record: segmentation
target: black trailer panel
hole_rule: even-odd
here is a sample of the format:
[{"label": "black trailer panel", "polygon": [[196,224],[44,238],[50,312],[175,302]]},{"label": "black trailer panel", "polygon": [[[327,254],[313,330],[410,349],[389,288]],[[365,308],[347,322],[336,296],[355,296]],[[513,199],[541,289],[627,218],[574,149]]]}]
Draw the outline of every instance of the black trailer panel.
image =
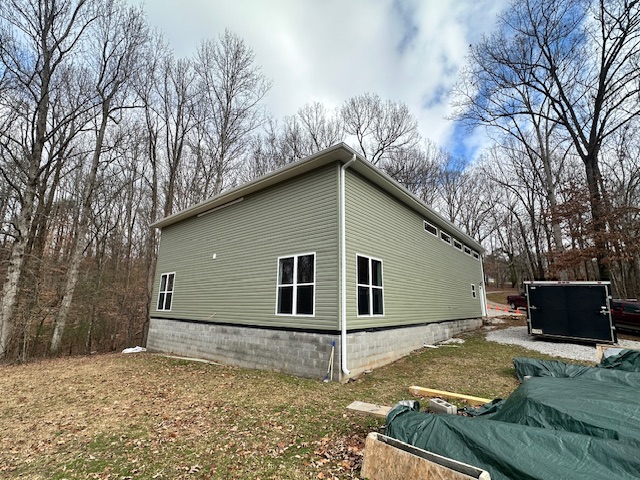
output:
[{"label": "black trailer panel", "polygon": [[528,306],[528,322],[529,334],[602,343],[615,343],[617,339],[610,312],[610,282],[525,282],[525,289]]}]

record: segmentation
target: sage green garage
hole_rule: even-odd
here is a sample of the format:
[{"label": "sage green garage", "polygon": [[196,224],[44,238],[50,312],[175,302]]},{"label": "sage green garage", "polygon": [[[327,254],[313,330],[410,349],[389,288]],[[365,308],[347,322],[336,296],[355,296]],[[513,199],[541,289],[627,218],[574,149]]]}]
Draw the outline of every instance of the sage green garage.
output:
[{"label": "sage green garage", "polygon": [[[204,325],[239,326],[243,333],[262,331],[321,333],[337,338],[346,334],[374,329],[386,329],[481,317],[485,312],[485,306],[480,245],[434,212],[394,181],[360,157],[345,144],[339,144],[162,220],[152,226],[161,228],[149,341],[157,349],[182,353],[175,338],[167,345],[155,338],[154,321],[179,328],[181,322]],[[215,354],[208,355],[206,343],[196,352],[200,356],[222,358]],[[269,357],[269,346],[265,345],[260,357]],[[261,333],[261,346],[268,343],[268,337]],[[296,344],[289,339],[290,347],[295,352]],[[214,351],[216,347],[214,339],[209,341]],[[260,368],[261,361],[251,362]],[[183,332],[184,342],[189,335]]]}]

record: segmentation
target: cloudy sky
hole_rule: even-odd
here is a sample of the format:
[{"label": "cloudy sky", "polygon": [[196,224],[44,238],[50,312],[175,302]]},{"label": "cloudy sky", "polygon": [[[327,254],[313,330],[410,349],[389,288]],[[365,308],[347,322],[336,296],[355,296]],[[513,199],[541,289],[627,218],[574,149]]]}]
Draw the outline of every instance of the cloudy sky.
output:
[{"label": "cloudy sky", "polygon": [[338,106],[349,97],[366,91],[378,93],[382,98],[405,102],[419,121],[422,135],[453,152],[473,156],[478,139],[468,135],[445,118],[450,110],[449,93],[465,60],[469,46],[494,28],[497,13],[506,5],[506,0],[146,0],[145,8],[151,25],[161,30],[177,56],[191,56],[203,39],[216,37],[227,28],[241,37],[254,50],[256,63],[261,66],[265,75],[274,82],[266,101],[271,113],[278,119],[293,114],[305,103],[319,101],[330,107]]}]

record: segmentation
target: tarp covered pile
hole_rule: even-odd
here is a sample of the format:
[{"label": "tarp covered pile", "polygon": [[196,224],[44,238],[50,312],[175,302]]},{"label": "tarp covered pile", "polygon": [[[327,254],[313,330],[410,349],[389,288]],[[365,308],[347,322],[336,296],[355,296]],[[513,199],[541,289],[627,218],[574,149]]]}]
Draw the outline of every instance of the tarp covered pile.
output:
[{"label": "tarp covered pile", "polygon": [[561,362],[519,358],[513,359],[518,378],[530,377],[507,400],[498,400],[478,409],[467,409],[470,417],[421,413],[407,405],[398,405],[387,414],[386,435],[426,450],[458,460],[487,470],[493,479],[640,479],[640,353],[624,350],[618,355],[607,358],[596,367],[577,366]]}]

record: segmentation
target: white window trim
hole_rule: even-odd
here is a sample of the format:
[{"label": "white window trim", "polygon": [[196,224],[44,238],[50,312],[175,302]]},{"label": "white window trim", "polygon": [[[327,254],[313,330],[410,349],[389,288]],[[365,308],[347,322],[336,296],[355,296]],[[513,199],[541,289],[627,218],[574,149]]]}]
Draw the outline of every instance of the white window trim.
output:
[{"label": "white window trim", "polygon": [[478,252],[474,251],[472,251],[472,255],[475,260],[480,261],[480,254]]},{"label": "white window trim", "polygon": [[475,284],[471,284],[471,294],[474,299],[478,298],[476,289],[476,285]]},{"label": "white window trim", "polygon": [[[440,230],[440,238],[443,242],[447,244],[452,245],[452,236],[445,231],[444,230]],[[444,236],[448,237],[448,240],[442,237]]]},{"label": "white window trim", "polygon": [[463,251],[463,247],[462,242],[454,238],[452,240],[452,244],[454,248],[462,252]]},{"label": "white window trim", "polygon": [[[437,227],[431,223],[426,220],[423,220],[423,225],[424,231],[432,235],[437,237],[439,236],[439,232]],[[436,233],[430,232],[432,231],[427,230],[427,225],[435,229]]]},{"label": "white window trim", "polygon": [[[158,296],[156,300],[156,311],[170,312],[172,309],[175,289],[176,273],[175,271],[173,272],[165,272],[160,275],[160,282],[159,287]],[[172,275],[173,275],[174,279],[173,284],[173,289],[169,291],[169,290],[164,289],[164,291],[160,289],[162,285],[162,277]],[[169,309],[165,309],[164,306],[166,303],[166,294],[171,292],[172,297],[170,307]],[[165,302],[163,302],[163,308],[158,308],[158,303],[161,294],[165,294]],[[167,281],[165,284],[165,288],[168,283]]]},{"label": "white window trim", "polygon": [[[310,318],[315,317],[315,305],[317,286],[316,262],[317,258],[316,252],[309,252],[297,254],[284,255],[277,258],[276,267],[276,291],[275,316],[294,317],[305,317]],[[313,314],[297,314],[297,289],[298,285],[303,286],[313,285]],[[298,257],[307,256],[309,255],[313,255],[313,277],[314,281],[311,283],[307,283],[297,284],[297,275]],[[293,286],[293,293],[292,314],[278,312],[279,288],[285,286]],[[291,258],[294,257],[293,284],[279,284],[279,270],[280,260],[286,258]]]},{"label": "white window trim", "polygon": [[470,256],[471,256],[471,250],[468,246],[464,245],[463,244],[464,249],[464,253]]},{"label": "white window trim", "polygon": [[[355,261],[355,278],[356,282],[355,297],[356,316],[359,318],[368,318],[372,317],[381,318],[385,317],[386,307],[385,309],[384,294],[384,267],[382,259],[363,254],[357,253]],[[362,315],[358,313],[358,287],[369,287],[369,314]],[[368,258],[369,262],[369,285],[358,283],[358,257]],[[382,290],[383,314],[373,314],[373,294],[372,292],[373,288]],[[372,285],[372,269],[371,260],[379,261],[380,262],[382,278],[382,284],[380,287]]]}]

